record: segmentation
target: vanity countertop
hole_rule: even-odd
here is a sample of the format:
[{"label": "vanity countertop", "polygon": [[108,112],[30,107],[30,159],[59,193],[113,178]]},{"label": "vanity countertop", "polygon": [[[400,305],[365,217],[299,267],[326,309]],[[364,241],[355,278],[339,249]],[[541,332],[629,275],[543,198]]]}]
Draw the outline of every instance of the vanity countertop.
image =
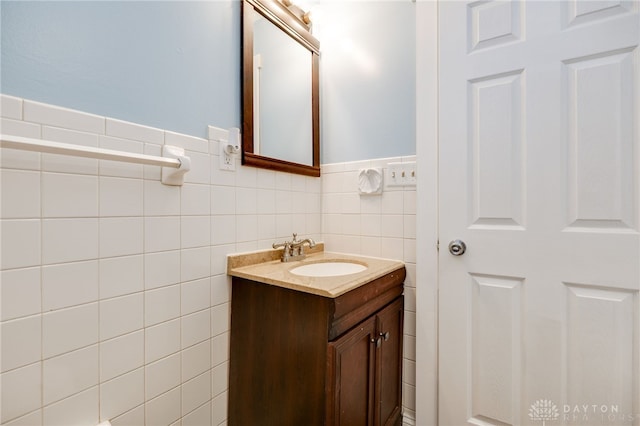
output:
[{"label": "vanity countertop", "polygon": [[[400,261],[378,258],[338,253],[324,252],[321,242],[315,249],[309,250],[305,259],[299,261],[281,262],[277,255],[282,250],[269,250],[251,253],[228,255],[227,271],[229,275],[326,297],[335,298],[345,293],[394,271],[404,268],[404,263]],[[290,272],[291,269],[308,264],[332,261],[358,263],[368,267],[364,271],[346,275],[316,277],[296,275]]]}]

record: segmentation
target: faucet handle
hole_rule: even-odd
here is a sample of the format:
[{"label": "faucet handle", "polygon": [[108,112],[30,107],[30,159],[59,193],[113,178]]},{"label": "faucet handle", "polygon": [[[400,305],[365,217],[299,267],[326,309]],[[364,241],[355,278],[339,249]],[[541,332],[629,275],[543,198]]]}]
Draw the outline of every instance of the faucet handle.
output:
[{"label": "faucet handle", "polygon": [[285,250],[285,252],[289,248],[291,243],[287,241],[286,241],[282,243],[274,243],[272,244],[272,248],[275,249],[284,248]]},{"label": "faucet handle", "polygon": [[297,233],[293,233],[293,241],[286,241],[282,243],[273,243],[272,246],[275,249],[284,248],[281,260],[284,262],[291,260],[296,260],[303,259],[305,255],[304,252],[304,244],[307,243],[309,244],[310,248],[315,246],[315,242],[311,239],[307,238],[303,240],[298,240]]}]

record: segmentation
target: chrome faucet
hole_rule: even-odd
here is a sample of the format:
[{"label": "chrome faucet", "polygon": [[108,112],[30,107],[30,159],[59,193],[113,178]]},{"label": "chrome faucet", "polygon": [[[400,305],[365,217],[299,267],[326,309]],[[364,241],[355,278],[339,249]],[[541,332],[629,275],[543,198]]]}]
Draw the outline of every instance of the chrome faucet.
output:
[{"label": "chrome faucet", "polygon": [[304,250],[304,243],[308,244],[309,248],[313,248],[316,244],[313,239],[309,238],[302,240],[297,240],[297,233],[293,233],[293,237],[292,241],[286,241],[282,243],[273,243],[272,247],[275,249],[284,248],[281,260],[283,262],[287,262],[293,260],[300,260],[306,257]]}]

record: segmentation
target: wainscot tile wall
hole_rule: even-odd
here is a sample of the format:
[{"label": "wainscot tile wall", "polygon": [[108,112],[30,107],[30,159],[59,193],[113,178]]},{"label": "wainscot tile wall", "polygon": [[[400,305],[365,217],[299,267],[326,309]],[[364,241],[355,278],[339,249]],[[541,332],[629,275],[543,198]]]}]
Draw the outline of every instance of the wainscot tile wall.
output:
[{"label": "wainscot tile wall", "polygon": [[115,425],[225,425],[227,409],[230,279],[226,275],[226,253],[263,249],[295,232],[321,240],[321,180],[240,166],[233,172],[219,170],[218,140],[227,138],[227,131],[210,128],[210,141],[7,96],[1,96],[1,133],[133,152],[160,155],[163,143],[185,147],[193,165],[182,188],[160,184],[160,168],[5,149],[1,151],[1,308],[1,425],[95,425],[108,418]]},{"label": "wainscot tile wall", "polygon": [[113,425],[226,425],[227,407],[230,279],[225,275],[226,254],[268,248],[275,241],[287,239],[294,232],[326,242],[326,250],[400,259],[407,262],[404,381],[404,413],[408,425],[415,415],[415,188],[387,188],[380,196],[359,196],[355,174],[360,167],[385,166],[387,162],[416,160],[407,158],[325,165],[320,179],[239,166],[235,172],[219,170],[218,143],[227,137],[227,131],[210,127],[207,140],[4,95],[0,95],[1,133],[160,156],[162,144],[183,146],[193,163],[182,188],[160,184],[160,168],[5,149],[0,150],[1,235],[0,310],[0,425],[94,425],[109,418]]}]

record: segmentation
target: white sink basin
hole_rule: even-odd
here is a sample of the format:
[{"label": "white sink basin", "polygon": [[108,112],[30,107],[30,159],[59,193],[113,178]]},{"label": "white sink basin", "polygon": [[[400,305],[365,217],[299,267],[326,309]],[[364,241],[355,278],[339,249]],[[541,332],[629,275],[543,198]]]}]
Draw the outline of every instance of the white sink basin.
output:
[{"label": "white sink basin", "polygon": [[291,273],[299,276],[318,277],[324,277],[348,275],[364,271],[368,268],[364,265],[358,263],[346,262],[321,262],[308,264],[297,267],[290,270]]}]

